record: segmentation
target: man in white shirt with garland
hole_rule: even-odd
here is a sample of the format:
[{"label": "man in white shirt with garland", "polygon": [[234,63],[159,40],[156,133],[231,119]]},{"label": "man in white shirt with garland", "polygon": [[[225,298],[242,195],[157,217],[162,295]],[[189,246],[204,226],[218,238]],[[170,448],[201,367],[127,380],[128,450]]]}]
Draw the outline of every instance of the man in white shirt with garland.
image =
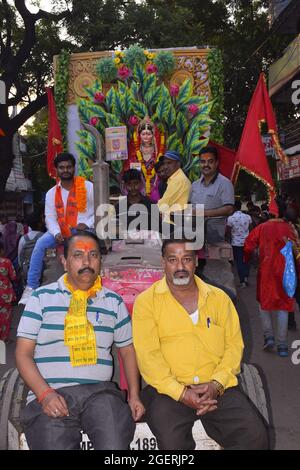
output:
[{"label": "man in white shirt with garland", "polygon": [[39,288],[43,265],[43,260],[46,249],[53,248],[58,244],[63,243],[65,239],[69,238],[74,230],[82,231],[90,229],[94,227],[94,213],[93,184],[81,177],[75,177],[75,168],[76,162],[75,157],[71,154],[66,152],[57,155],[54,162],[59,180],[58,184],[49,190],[46,195],[45,206],[45,220],[48,231],[38,240],[32,253],[28,274],[27,284],[19,303],[25,305],[33,290]]}]

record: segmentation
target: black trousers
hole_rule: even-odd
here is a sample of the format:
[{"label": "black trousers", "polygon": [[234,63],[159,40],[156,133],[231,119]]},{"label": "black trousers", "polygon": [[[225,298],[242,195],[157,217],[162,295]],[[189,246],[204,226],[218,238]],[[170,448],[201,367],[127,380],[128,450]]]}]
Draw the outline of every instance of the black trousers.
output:
[{"label": "black trousers", "polygon": [[[233,387],[226,390],[222,397],[218,399],[218,409],[208,413],[201,417],[201,421],[207,434],[226,450],[248,450],[269,449],[267,430],[262,418],[257,410],[244,393],[240,391],[239,387]],[[195,421],[199,418],[194,410],[166,395],[160,394],[151,386],[147,386],[142,392],[141,397],[146,409],[145,419],[156,438],[160,450],[195,450],[195,442],[192,435],[192,428]]]},{"label": "black trousers", "polygon": [[33,450],[80,450],[81,430],[87,433],[95,450],[127,450],[135,432],[135,426],[130,409],[125,399],[125,393],[120,391],[113,382],[103,382],[98,384],[92,384],[64,387],[57,390],[66,400],[70,416],[61,418],[52,418],[43,413],[41,406],[36,399],[28,404],[22,412],[21,418],[29,448]]}]

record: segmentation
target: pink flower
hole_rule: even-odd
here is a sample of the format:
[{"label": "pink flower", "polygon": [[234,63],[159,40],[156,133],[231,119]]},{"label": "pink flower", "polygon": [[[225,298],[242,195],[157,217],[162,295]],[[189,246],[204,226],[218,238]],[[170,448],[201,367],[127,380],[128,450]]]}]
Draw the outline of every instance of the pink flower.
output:
[{"label": "pink flower", "polygon": [[154,64],[148,64],[146,68],[146,72],[149,74],[154,73],[156,73],[158,70],[157,66]]},{"label": "pink flower", "polygon": [[91,118],[90,117],[89,124],[91,125],[95,127],[96,127],[99,121],[99,118],[95,116]]},{"label": "pink flower", "polygon": [[139,122],[139,120],[137,116],[133,115],[131,116],[130,116],[128,121],[129,123],[129,125],[136,126]]},{"label": "pink flower", "polygon": [[188,110],[193,116],[197,114],[199,111],[199,107],[197,105],[193,104],[192,104],[188,106]]},{"label": "pink flower", "polygon": [[175,84],[174,84],[170,86],[170,95],[173,97],[177,96],[179,92],[179,86]]},{"label": "pink flower", "polygon": [[123,81],[131,75],[131,70],[127,67],[124,65],[122,65],[118,70],[118,75]]},{"label": "pink flower", "polygon": [[94,96],[94,102],[97,103],[103,103],[105,99],[105,95],[101,92],[96,92]]}]

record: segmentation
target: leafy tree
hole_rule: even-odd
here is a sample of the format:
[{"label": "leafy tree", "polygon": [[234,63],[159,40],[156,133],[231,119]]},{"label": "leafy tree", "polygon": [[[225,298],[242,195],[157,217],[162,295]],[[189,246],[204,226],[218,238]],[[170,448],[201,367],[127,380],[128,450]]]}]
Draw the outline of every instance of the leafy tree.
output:
[{"label": "leafy tree", "polygon": [[53,180],[48,176],[47,169],[45,164],[46,160],[47,145],[48,125],[48,112],[47,108],[44,108],[37,112],[32,123],[25,126],[26,137],[27,155],[23,159],[26,171],[31,180],[34,191],[34,202],[39,203],[42,198],[42,194],[50,188],[53,184]]},{"label": "leafy tree", "polygon": [[[0,126],[2,130],[0,138],[0,165],[1,169],[0,176],[0,198],[4,191],[7,179],[11,170],[13,158],[12,147],[13,136],[24,123],[47,103],[47,99],[44,89],[51,76],[50,65],[54,54],[59,52],[63,46],[59,34],[59,20],[70,14],[68,10],[53,14],[47,12],[40,9],[34,14],[28,8],[24,0],[15,0],[13,5],[6,0],[1,0],[0,19],[0,79],[6,86],[6,103],[0,105]],[[18,111],[12,116],[11,107],[18,107]]]}]

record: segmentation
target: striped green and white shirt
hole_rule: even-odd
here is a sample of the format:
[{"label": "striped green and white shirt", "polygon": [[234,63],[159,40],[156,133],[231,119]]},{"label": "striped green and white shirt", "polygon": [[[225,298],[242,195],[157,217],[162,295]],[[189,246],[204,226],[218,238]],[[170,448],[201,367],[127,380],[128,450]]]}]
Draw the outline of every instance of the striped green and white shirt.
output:
[{"label": "striped green and white shirt", "polygon": [[[17,336],[29,339],[36,342],[34,354],[34,360],[42,376],[51,387],[56,389],[68,386],[97,383],[111,380],[113,371],[113,361],[111,350],[113,343],[120,348],[132,344],[132,337],[131,320],[126,307],[121,297],[114,292],[104,287],[98,292],[96,297],[88,300],[87,309],[87,316],[95,330],[98,355],[97,364],[86,366],[72,367],[70,360],[69,348],[64,345],[64,321],[69,307],[71,296],[64,283],[62,276],[58,281],[41,287],[35,290],[27,303],[18,327]],[[30,390],[27,400],[27,404],[36,397]]]}]

